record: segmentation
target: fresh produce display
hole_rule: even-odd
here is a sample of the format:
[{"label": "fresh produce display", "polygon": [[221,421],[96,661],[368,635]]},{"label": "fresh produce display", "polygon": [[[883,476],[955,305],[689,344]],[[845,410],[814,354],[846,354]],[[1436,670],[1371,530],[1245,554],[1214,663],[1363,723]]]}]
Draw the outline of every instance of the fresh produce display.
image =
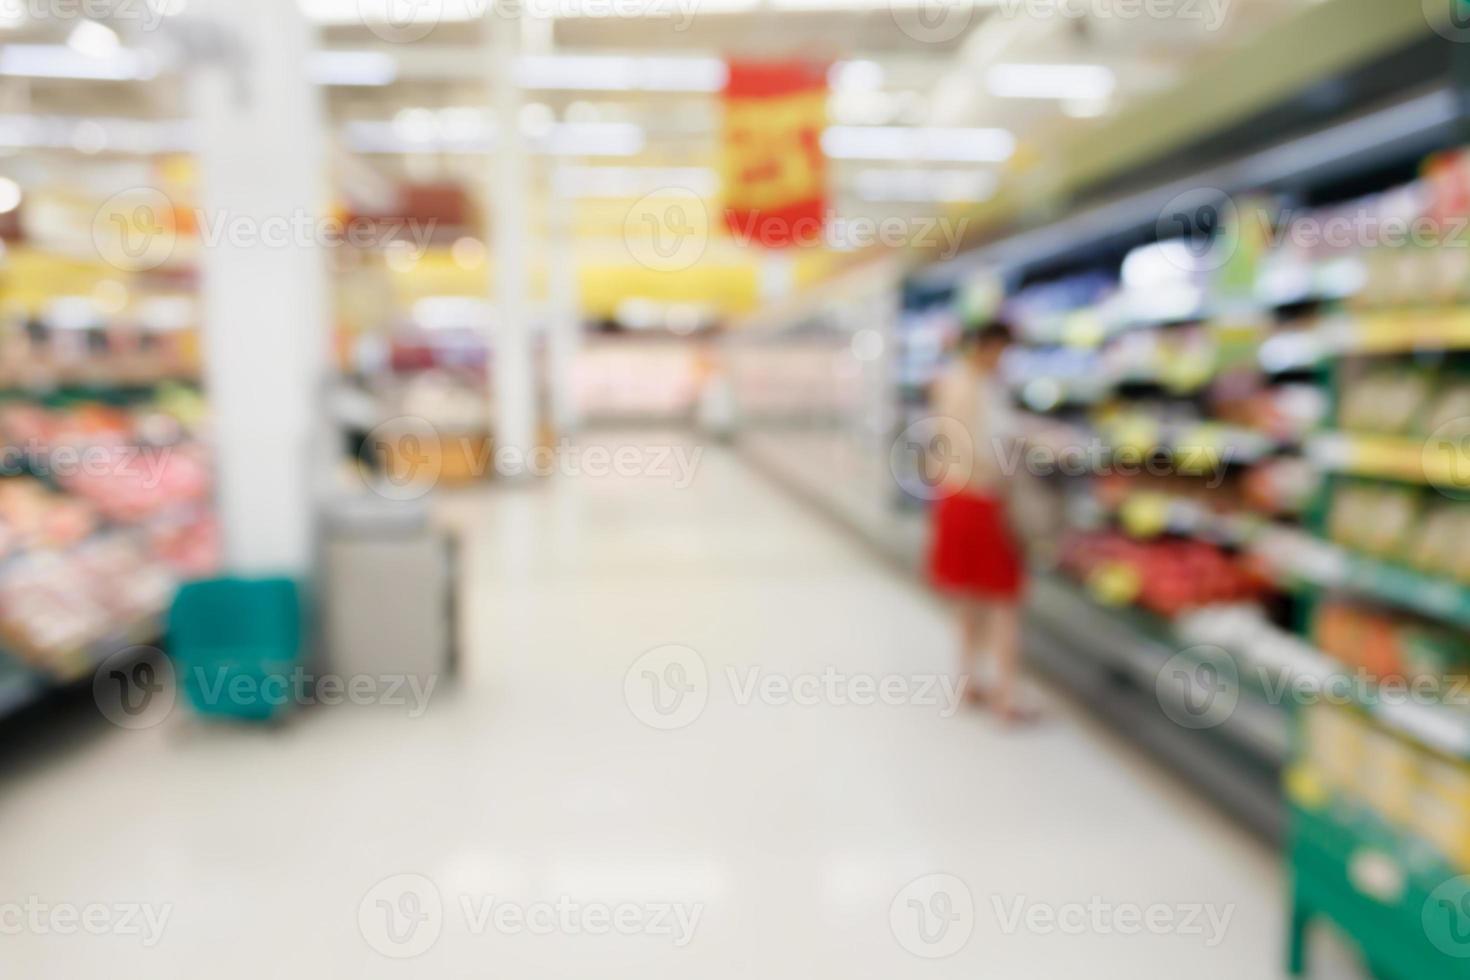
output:
[{"label": "fresh produce display", "polygon": [[0,436],[5,452],[0,480],[0,649],[54,680],[70,680],[85,672],[94,657],[157,634],[158,622],[181,579],[210,573],[218,564],[218,532],[209,504],[213,485],[206,451],[192,433],[202,413],[197,393],[179,389],[107,391],[105,399],[81,392],[60,393],[42,403],[15,398],[0,405]]},{"label": "fresh produce display", "polygon": [[[1470,156],[1456,152],[1430,162],[1422,180],[1370,197],[1305,210],[1287,198],[1232,201],[1238,219],[1213,239],[1219,262],[1196,264],[1201,242],[1158,242],[1117,258],[1101,247],[1098,268],[1078,275],[1075,256],[1058,263],[1060,282],[1028,267],[1025,288],[1008,303],[1030,349],[1008,362],[1015,399],[1028,418],[1027,439],[1061,459],[1072,452],[1091,465],[1058,472],[1068,528],[1052,574],[1082,588],[1047,581],[1034,614],[1038,631],[1123,686],[1109,707],[1192,729],[1224,752],[1191,758],[1187,766],[1224,768],[1233,809],[1247,786],[1260,795],[1258,823],[1275,831],[1282,772],[1291,807],[1294,877],[1320,896],[1353,879],[1352,854],[1372,851],[1425,894],[1470,868],[1470,533],[1470,463],[1470,241],[1448,241],[1470,213]],[[1182,657],[1205,694],[1230,691],[1228,714],[1197,719],[1152,682],[1176,665]],[[1325,915],[1384,950],[1402,945],[1402,924],[1363,922],[1362,908],[1313,906],[1298,894],[1294,922]],[[1393,241],[1393,227],[1413,230],[1412,240]],[[1418,903],[1411,904],[1408,928],[1419,928]]]},{"label": "fresh produce display", "polygon": [[1369,676],[1380,680],[1445,683],[1453,679],[1470,677],[1470,645],[1461,634],[1408,617],[1338,600],[1329,600],[1317,605],[1312,630],[1313,640],[1320,649],[1342,664],[1365,671]]},{"label": "fresh produce display", "polygon": [[1105,532],[1075,534],[1065,541],[1060,552],[1059,569],[1084,584],[1099,601],[1114,606],[1135,605],[1170,618],[1187,610],[1213,604],[1236,602],[1259,596],[1266,585],[1246,564],[1223,549],[1199,541],[1179,540],[1138,541],[1123,534]]}]

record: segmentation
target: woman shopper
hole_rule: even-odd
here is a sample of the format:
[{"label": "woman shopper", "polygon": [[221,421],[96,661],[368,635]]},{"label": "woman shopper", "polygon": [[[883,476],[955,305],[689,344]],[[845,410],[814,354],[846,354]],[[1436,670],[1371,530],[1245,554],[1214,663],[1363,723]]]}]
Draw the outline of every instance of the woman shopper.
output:
[{"label": "woman shopper", "polygon": [[[1020,606],[1025,580],[1024,557],[1009,519],[1006,501],[1009,481],[1019,475],[1007,471],[1007,462],[1021,459],[1014,450],[1019,434],[1016,417],[998,373],[999,363],[1014,337],[1007,323],[996,321],[964,331],[953,363],[935,385],[936,434],[930,442],[937,497],[932,510],[932,541],[929,569],[933,584],[953,600],[961,629],[960,678],[972,703],[989,703],[1008,722],[1032,721],[1036,713],[1018,700],[1021,651]],[[986,654],[994,659],[994,687],[982,686],[979,670]]]}]

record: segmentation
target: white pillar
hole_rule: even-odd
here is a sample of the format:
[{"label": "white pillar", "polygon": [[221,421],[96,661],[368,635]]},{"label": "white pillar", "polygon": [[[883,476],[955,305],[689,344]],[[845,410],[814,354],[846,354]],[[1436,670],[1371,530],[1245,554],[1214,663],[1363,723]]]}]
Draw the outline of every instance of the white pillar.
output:
[{"label": "white pillar", "polygon": [[225,228],[218,240],[201,249],[205,377],[214,426],[219,503],[228,572],[306,576],[313,565],[316,459],[314,439],[327,351],[329,312],[324,259],[313,232],[327,205],[320,95],[305,75],[306,56],[313,46],[313,33],[294,0],[194,0],[188,14],[212,38],[208,60],[193,60],[187,81],[199,133],[200,218]]},{"label": "white pillar", "polygon": [[575,204],[566,169],[559,166],[553,174],[549,199],[548,238],[545,259],[547,264],[548,356],[547,370],[552,420],[558,435],[574,432],[581,424],[581,414],[574,382],[577,359],[580,353],[582,328],[579,273],[576,249]]},{"label": "white pillar", "polygon": [[517,0],[499,0],[499,9],[493,9],[487,18],[489,74],[496,135],[487,219],[493,231],[492,288],[496,315],[490,343],[494,407],[493,429],[496,446],[526,452],[532,448],[535,433],[536,397],[528,292],[528,239],[527,232],[529,185],[526,147],[520,131],[522,95],[515,78],[515,65],[521,43],[520,4]]}]

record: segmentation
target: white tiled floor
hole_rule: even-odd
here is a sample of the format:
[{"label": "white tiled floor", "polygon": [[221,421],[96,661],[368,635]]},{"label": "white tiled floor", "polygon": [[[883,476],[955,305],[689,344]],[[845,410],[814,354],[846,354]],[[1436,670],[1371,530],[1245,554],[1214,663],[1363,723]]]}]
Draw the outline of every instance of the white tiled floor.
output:
[{"label": "white tiled floor", "polygon": [[[0,781],[0,930],[5,902],[138,903],[173,907],[161,940],[150,949],[132,935],[0,935],[0,972],[13,977],[201,977],[816,978],[1256,978],[1276,976],[1283,914],[1276,857],[1064,704],[1037,730],[1008,734],[981,714],[946,716],[933,705],[737,703],[749,667],[784,676],[836,671],[909,680],[948,667],[951,637],[939,606],[722,450],[708,450],[688,490],[659,477],[569,480],[450,502],[468,532],[468,647],[463,680],[417,719],[394,707],[312,709],[275,732],[205,726],[177,715],[143,733],[72,724],[52,748],[8,754]],[[643,668],[626,674],[644,652],[671,643],[692,649],[709,671],[703,714],[675,731],[650,728]],[[474,924],[488,897],[526,909],[542,901],[587,911],[626,904],[628,936],[553,921],[551,935]],[[1188,912],[1203,904],[1231,917],[1220,943],[1192,931],[1125,934],[1127,906]],[[701,913],[687,945],[662,931],[664,905]],[[388,936],[388,913],[432,912],[436,893],[443,913]],[[409,951],[435,940],[418,959],[394,960],[379,953]]]}]

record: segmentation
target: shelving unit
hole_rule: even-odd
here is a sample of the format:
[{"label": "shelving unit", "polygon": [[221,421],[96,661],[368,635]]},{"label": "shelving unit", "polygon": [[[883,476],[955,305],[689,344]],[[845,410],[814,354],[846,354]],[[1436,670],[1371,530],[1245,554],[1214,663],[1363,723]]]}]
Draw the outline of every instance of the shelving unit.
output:
[{"label": "shelving unit", "polygon": [[[1228,228],[1235,251],[1218,261],[1176,267],[1148,230],[1079,218],[985,248],[969,268],[1008,286],[1006,313],[1033,349],[1014,359],[1009,380],[1032,441],[1055,451],[1092,449],[1093,473],[1052,472],[1044,482],[1069,501],[1069,521],[1080,544],[1032,584],[1027,642],[1030,656],[1058,683],[1263,835],[1286,842],[1293,868],[1292,969],[1303,967],[1300,933],[1312,916],[1326,916],[1360,939],[1376,971],[1395,978],[1461,976],[1427,940],[1420,912],[1434,890],[1470,870],[1470,705],[1400,696],[1399,680],[1470,675],[1470,611],[1470,586],[1410,548],[1354,538],[1329,518],[1342,486],[1383,484],[1414,498],[1405,541],[1422,515],[1470,503],[1469,434],[1418,423],[1398,430],[1348,424],[1346,364],[1406,364],[1434,385],[1470,377],[1470,261],[1439,261],[1425,250],[1297,249],[1288,233],[1253,243]],[[1441,782],[1465,775],[1464,843],[1448,819],[1433,834],[1401,797],[1411,777],[1379,770],[1381,758],[1363,749],[1360,787],[1313,778],[1314,744],[1302,730],[1315,710],[1343,711],[1376,752],[1396,751],[1406,773],[1433,764]],[[1461,200],[1439,182],[1470,183],[1470,156],[1441,158],[1414,189],[1339,206],[1349,213],[1388,216],[1408,205],[1442,217]],[[1149,587],[1148,576],[1190,579],[1189,559],[1203,547],[1256,584],[1237,598],[1192,598]],[[1178,700],[1211,681],[1190,675],[1214,666],[1213,649],[1234,668],[1222,689],[1229,709],[1191,725]],[[1350,652],[1326,625],[1341,607],[1372,618],[1389,642]],[[1137,311],[1168,297],[1180,298],[1174,316],[1144,316]],[[1242,228],[1270,198],[1236,198]],[[1117,473],[1124,458],[1163,461],[1145,472]],[[1265,193],[1301,194],[1307,181],[1294,178]],[[1399,884],[1375,894],[1374,870]],[[1095,242],[1062,233],[1084,223]]]}]

